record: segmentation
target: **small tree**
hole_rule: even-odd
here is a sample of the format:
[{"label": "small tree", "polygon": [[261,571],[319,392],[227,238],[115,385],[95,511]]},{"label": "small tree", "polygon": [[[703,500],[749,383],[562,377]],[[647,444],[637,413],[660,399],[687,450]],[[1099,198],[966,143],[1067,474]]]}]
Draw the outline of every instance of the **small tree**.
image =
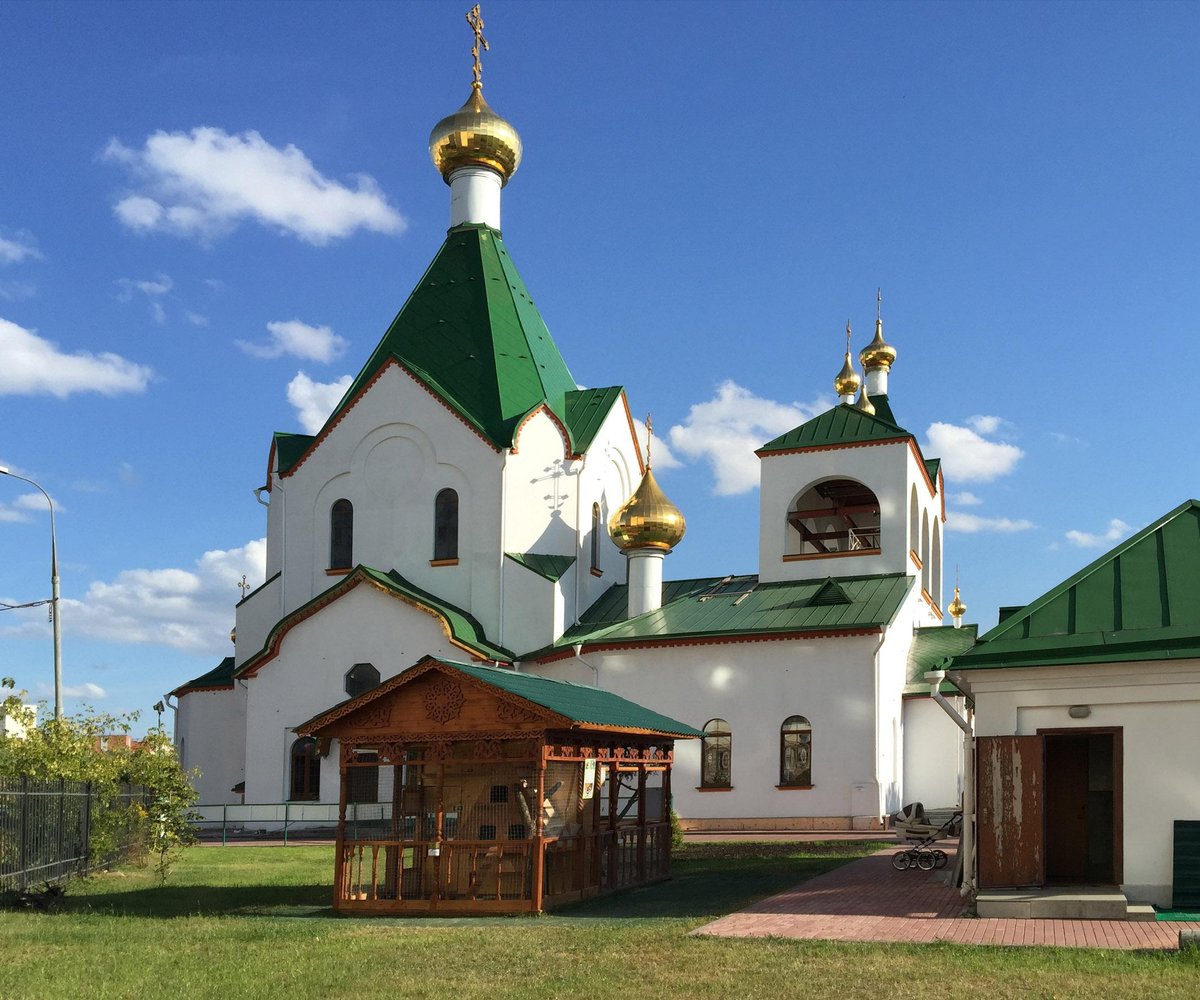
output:
[{"label": "small tree", "polygon": [[[121,743],[103,748],[102,737],[129,734],[138,716],[97,713],[87,708],[78,715],[47,719],[35,726],[22,704],[23,692],[13,692],[0,704],[0,712],[16,718],[25,717],[26,730],[22,737],[0,735],[0,775],[45,780],[63,779],[91,783],[93,795],[107,807],[92,825],[88,851],[92,857],[106,858],[131,837],[139,840],[154,857],[159,880],[165,882],[180,848],[195,839],[189,821],[196,794],[175,755],[173,746],[162,726],[154,727],[135,748]],[[136,802],[120,808],[121,783],[141,784],[149,793],[149,806]],[[14,690],[15,685],[11,678],[0,678],[0,689]]]}]

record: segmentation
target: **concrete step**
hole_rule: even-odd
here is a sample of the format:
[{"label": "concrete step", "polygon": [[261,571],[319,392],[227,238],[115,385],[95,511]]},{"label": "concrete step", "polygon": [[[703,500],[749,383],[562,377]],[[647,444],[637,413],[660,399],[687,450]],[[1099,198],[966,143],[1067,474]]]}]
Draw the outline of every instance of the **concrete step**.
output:
[{"label": "concrete step", "polygon": [[1127,912],[1126,919],[1130,921],[1157,921],[1157,914],[1153,905],[1147,904],[1136,904],[1130,903],[1127,907]]},{"label": "concrete step", "polygon": [[985,891],[977,895],[977,911],[980,917],[1055,919],[1088,919],[1127,920],[1129,906],[1125,895],[1113,887],[1076,887],[1072,886],[1021,890]]}]

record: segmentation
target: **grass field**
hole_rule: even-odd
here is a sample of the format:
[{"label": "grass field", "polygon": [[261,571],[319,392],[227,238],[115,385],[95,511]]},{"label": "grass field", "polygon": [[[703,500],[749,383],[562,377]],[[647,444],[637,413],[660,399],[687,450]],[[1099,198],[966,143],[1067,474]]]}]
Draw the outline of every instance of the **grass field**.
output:
[{"label": "grass field", "polygon": [[0,998],[337,998],[572,998],[598,1000],[605,998],[960,997],[982,992],[994,997],[1195,997],[1200,995],[1200,963],[1195,956],[1042,949],[1009,949],[688,938],[687,932],[704,921],[829,869],[873,848],[870,844],[783,844],[691,845],[678,857],[673,881],[534,918],[352,919],[331,917],[331,847],[192,848],[165,888],[156,887],[150,871],[128,870],[72,884],[62,909],[53,915],[0,912]]}]

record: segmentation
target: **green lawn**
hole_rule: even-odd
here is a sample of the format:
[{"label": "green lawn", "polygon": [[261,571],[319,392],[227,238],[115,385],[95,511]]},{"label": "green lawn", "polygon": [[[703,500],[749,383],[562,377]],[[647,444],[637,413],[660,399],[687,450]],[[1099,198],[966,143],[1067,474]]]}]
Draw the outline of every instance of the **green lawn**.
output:
[{"label": "green lawn", "polygon": [[1193,955],[1135,954],[1066,950],[880,945],[688,938],[686,932],[709,918],[819,873],[873,848],[871,844],[692,845],[678,858],[672,882],[569,908],[549,917],[421,920],[335,918],[329,915],[332,868],[331,847],[194,848],[187,853],[166,888],[155,887],[150,871],[130,870],[72,884],[63,908],[57,914],[0,913],[0,997],[7,998],[347,998],[566,998],[592,1000],[604,998],[913,997],[958,997],[977,992],[993,997],[1194,997],[1200,994],[1200,963]]}]

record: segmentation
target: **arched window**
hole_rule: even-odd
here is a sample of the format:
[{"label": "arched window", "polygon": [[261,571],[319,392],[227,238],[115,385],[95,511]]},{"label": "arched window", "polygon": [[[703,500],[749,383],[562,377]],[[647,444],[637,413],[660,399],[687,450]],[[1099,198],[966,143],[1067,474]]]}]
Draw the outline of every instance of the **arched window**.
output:
[{"label": "arched window", "polygon": [[910,551],[919,558],[919,508],[916,488],[914,484],[911,491],[910,502],[909,535]]},{"label": "arched window", "polygon": [[701,772],[701,787],[710,788],[731,788],[731,731],[728,723],[724,719],[714,718],[703,726]]},{"label": "arched window", "polygon": [[380,672],[370,663],[357,663],[346,673],[344,686],[347,694],[352,697],[360,695],[378,686],[380,682]]},{"label": "arched window", "polygon": [[336,501],[332,506],[330,516],[330,556],[329,565],[331,569],[350,569],[353,565],[353,504],[347,499],[343,498]]},{"label": "arched window", "polygon": [[780,786],[807,787],[812,785],[811,755],[812,751],[812,732],[810,722],[803,716],[792,716],[785,720],[781,727],[780,748]]},{"label": "arched window", "polygon": [[438,493],[435,500],[434,561],[453,560],[458,559],[459,539],[458,523],[459,507],[459,498],[455,489],[445,488]]},{"label": "arched window", "polygon": [[880,551],[880,506],[876,495],[865,485],[850,479],[832,479],[817,484],[800,495],[787,516],[789,526],[787,552],[792,557],[818,557],[851,554],[876,553]]},{"label": "arched window", "polygon": [[601,573],[600,565],[601,535],[602,525],[600,504],[592,503],[592,520],[590,542],[590,568],[592,573],[597,575]]},{"label": "arched window", "polygon": [[928,511],[922,513],[920,558],[922,562],[922,573],[921,580],[923,589],[929,594],[931,585],[930,574],[931,565],[930,552],[930,539]]},{"label": "arched window", "polygon": [[291,772],[290,800],[300,800],[315,801],[319,800],[320,771],[320,760],[318,753],[317,741],[311,737],[301,737],[293,743],[290,754]]}]

